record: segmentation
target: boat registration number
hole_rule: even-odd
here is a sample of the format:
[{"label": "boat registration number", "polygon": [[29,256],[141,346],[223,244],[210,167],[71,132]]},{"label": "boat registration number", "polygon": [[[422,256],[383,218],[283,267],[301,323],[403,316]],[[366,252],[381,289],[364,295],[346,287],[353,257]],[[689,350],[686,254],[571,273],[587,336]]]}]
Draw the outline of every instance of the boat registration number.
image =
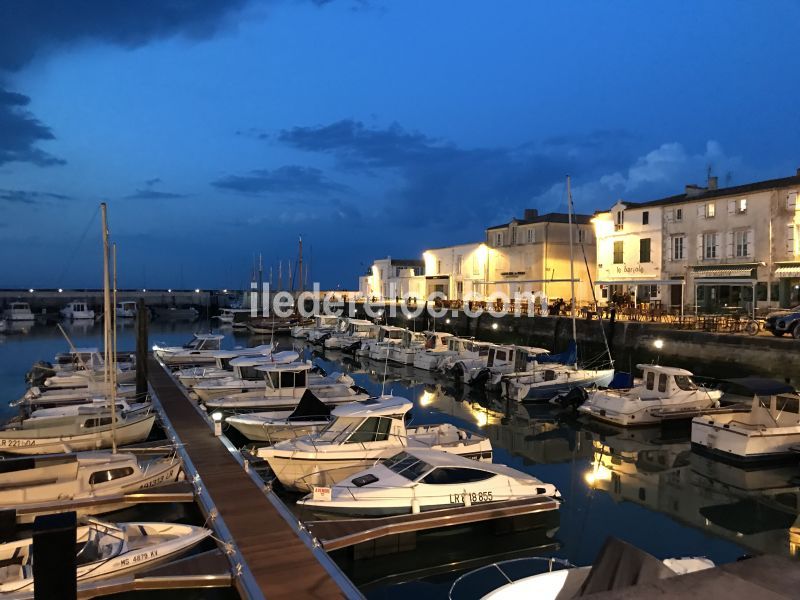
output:
[{"label": "boat registration number", "polygon": [[2,439],[0,442],[0,447],[32,447],[36,445],[36,440],[30,439]]},{"label": "boat registration number", "polygon": [[480,491],[482,492],[459,493],[449,495],[450,503],[457,504],[465,504],[467,497],[471,503],[485,502],[489,502],[493,500],[492,491]]},{"label": "boat registration number", "polygon": [[322,501],[331,501],[331,487],[315,486],[314,485],[312,498],[315,500]]}]

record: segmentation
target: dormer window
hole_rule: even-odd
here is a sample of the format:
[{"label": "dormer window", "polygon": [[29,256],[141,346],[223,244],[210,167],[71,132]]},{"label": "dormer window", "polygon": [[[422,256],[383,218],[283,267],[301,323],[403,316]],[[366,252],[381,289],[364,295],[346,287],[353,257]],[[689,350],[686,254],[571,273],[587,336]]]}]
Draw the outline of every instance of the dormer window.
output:
[{"label": "dormer window", "polygon": [[503,245],[503,233],[498,231],[495,235],[495,246],[499,247]]},{"label": "dormer window", "polygon": [[619,210],[616,214],[615,223],[615,230],[619,230],[623,229],[624,221],[624,212],[623,210]]}]

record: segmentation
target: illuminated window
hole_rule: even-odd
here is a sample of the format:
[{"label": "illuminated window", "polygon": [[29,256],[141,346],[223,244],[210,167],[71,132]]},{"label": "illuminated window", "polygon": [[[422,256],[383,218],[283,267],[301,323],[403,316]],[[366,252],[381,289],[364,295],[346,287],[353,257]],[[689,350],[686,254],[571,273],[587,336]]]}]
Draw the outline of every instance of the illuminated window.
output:
[{"label": "illuminated window", "polygon": [[715,203],[711,202],[710,203],[706,203],[705,208],[705,217],[708,218],[714,218],[715,216]]},{"label": "illuminated window", "polygon": [[624,245],[623,241],[614,241],[613,252],[614,253],[613,260],[614,264],[622,264],[624,261]]}]

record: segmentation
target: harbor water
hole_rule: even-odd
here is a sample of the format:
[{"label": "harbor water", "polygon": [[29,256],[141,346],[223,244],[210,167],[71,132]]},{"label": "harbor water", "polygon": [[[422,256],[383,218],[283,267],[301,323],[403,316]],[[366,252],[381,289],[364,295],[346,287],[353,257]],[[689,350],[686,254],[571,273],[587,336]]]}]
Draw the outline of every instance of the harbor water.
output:
[{"label": "harbor water", "polygon": [[[609,535],[619,537],[659,557],[705,556],[718,563],[730,562],[743,555],[770,552],[794,556],[800,546],[800,527],[796,527],[800,486],[795,465],[748,471],[717,462],[692,452],[687,428],[615,430],[582,422],[548,405],[522,405],[455,385],[447,379],[409,367],[399,367],[331,352],[322,353],[286,336],[275,340],[283,350],[294,347],[328,371],[345,371],[372,394],[388,393],[414,401],[413,424],[450,423],[490,437],[494,450],[494,462],[503,463],[558,486],[564,501],[557,515],[546,515],[522,530],[473,525],[418,535],[414,551],[402,551],[372,558],[360,558],[342,550],[332,555],[368,598],[444,598],[457,576],[484,564],[513,557],[535,555],[563,557],[577,565],[590,564]],[[52,360],[54,354],[67,349],[67,343],[55,325],[37,325],[0,337],[0,388],[5,396],[1,407],[7,417],[14,413],[6,404],[25,393],[24,375],[36,360]],[[184,343],[195,331],[209,331],[208,323],[154,322],[150,326],[150,342]],[[75,347],[102,346],[102,327],[91,323],[65,327]],[[127,510],[127,519],[162,518],[153,511],[182,511],[163,519],[198,519],[192,508],[152,507]],[[248,346],[265,341],[226,329],[225,347]],[[117,335],[120,350],[135,348],[135,326],[121,324]],[[692,370],[706,376],[727,375],[707,372],[699,361]],[[184,597],[230,597],[195,592]],[[289,504],[296,497],[284,495]]]}]

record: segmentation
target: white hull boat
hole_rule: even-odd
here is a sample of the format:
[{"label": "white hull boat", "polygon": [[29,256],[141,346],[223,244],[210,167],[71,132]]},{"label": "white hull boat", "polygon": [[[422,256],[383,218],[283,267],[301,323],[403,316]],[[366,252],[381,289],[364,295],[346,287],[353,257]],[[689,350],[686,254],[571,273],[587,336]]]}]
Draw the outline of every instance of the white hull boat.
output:
[{"label": "white hull boat", "polygon": [[[85,403],[77,404],[70,404],[48,408],[39,408],[30,412],[29,418],[35,418],[69,416],[75,416],[79,414],[87,414],[92,411],[97,412],[104,412],[108,410],[109,404],[109,399],[93,399]],[[116,412],[121,415],[129,415],[145,413],[152,409],[152,404],[149,402],[129,402],[124,398],[117,398],[116,403]]]},{"label": "white hull boat", "polygon": [[[10,406],[23,406],[31,410],[38,408],[47,408],[72,404],[85,404],[97,399],[110,397],[110,390],[108,385],[99,383],[85,388],[72,388],[45,390],[35,387],[28,390],[23,397],[10,403]],[[118,398],[132,398],[136,392],[135,385],[123,385],[117,387],[116,394]]]},{"label": "white hull boat", "polygon": [[86,452],[81,453],[45,455],[32,458],[11,458],[0,461],[0,506],[16,509],[18,522],[30,522],[38,515],[60,512],[65,501],[93,500],[99,502],[95,505],[88,504],[79,510],[82,515],[110,512],[126,507],[126,502],[110,503],[103,500],[139,490],[150,488],[176,481],[182,474],[182,464],[176,456],[148,459],[138,458],[133,454],[104,452]]},{"label": "white hull boat", "polygon": [[377,460],[391,456],[403,448],[432,448],[461,455],[476,460],[491,460],[492,448],[488,439],[457,428],[451,424],[427,425],[406,429],[403,416],[411,409],[412,403],[400,397],[386,396],[342,405],[332,411],[333,421],[318,434],[287,441],[256,450],[259,457],[266,459],[275,475],[286,488],[309,491],[315,486],[330,485],[374,464]]},{"label": "white hull boat", "polygon": [[339,350],[348,348],[358,343],[377,339],[379,326],[367,320],[362,320],[350,319],[347,323],[347,329],[341,333],[335,333],[324,339],[324,347],[327,349]]},{"label": "white hull boat", "polygon": [[[174,523],[156,523],[140,522],[109,524],[92,519],[89,525],[79,526],[77,530],[77,583],[112,577],[116,577],[150,568],[174,559],[186,552],[211,535],[212,531],[205,528]],[[0,544],[0,560],[7,564],[0,573],[0,594],[33,594],[34,580],[31,551],[33,546],[32,537]]]},{"label": "white hull boat", "polygon": [[518,401],[533,400],[548,400],[557,395],[568,392],[576,388],[601,387],[607,387],[613,379],[615,373],[614,369],[592,369],[574,368],[563,365],[552,365],[541,367],[529,373],[505,375],[501,379],[501,387],[504,396]]},{"label": "white hull boat", "polygon": [[8,308],[4,310],[3,315],[6,320],[11,321],[33,322],[35,317],[30,308],[29,304],[25,302],[12,302]]},{"label": "white hull boat", "polygon": [[234,359],[249,357],[256,358],[263,357],[264,361],[271,360],[284,361],[297,359],[283,353],[276,353],[273,357],[273,344],[266,344],[248,348],[241,348],[228,351],[220,350],[214,354],[214,366],[199,366],[180,369],[173,373],[183,385],[190,387],[205,380],[217,379],[234,376],[234,367],[230,364]]},{"label": "white hull boat", "polygon": [[306,390],[294,410],[255,412],[227,417],[226,422],[251,441],[262,441],[272,443],[318,433],[330,422],[331,405],[325,403],[315,396],[310,390]]},{"label": "white hull boat", "polygon": [[66,319],[75,320],[94,320],[95,316],[94,310],[91,310],[85,302],[79,301],[74,301],[69,303],[63,308],[60,311],[61,316]]},{"label": "white hull boat", "polygon": [[350,475],[331,486],[315,486],[311,494],[298,501],[299,505],[316,511],[354,516],[381,516],[411,514],[427,511],[530,498],[544,498],[561,499],[556,487],[527,474],[499,464],[475,462],[460,456],[431,449],[422,450],[409,448],[363,470]]},{"label": "white hull boat", "polygon": [[214,334],[194,334],[193,339],[181,347],[169,346],[157,344],[153,346],[153,351],[158,358],[168,365],[214,363],[215,359],[214,353],[220,350],[222,340],[224,339],[224,335]]},{"label": "white hull boat", "polygon": [[120,319],[131,319],[136,317],[137,313],[137,303],[133,301],[124,301],[116,304],[115,310],[115,316]]},{"label": "white hull boat", "polygon": [[621,426],[654,425],[666,420],[688,420],[702,412],[719,406],[719,401],[722,394],[719,390],[710,390],[696,385],[692,379],[693,374],[687,370],[657,365],[640,364],[636,367],[644,371],[643,383],[629,390],[597,390],[578,408],[579,412],[595,419]]}]

